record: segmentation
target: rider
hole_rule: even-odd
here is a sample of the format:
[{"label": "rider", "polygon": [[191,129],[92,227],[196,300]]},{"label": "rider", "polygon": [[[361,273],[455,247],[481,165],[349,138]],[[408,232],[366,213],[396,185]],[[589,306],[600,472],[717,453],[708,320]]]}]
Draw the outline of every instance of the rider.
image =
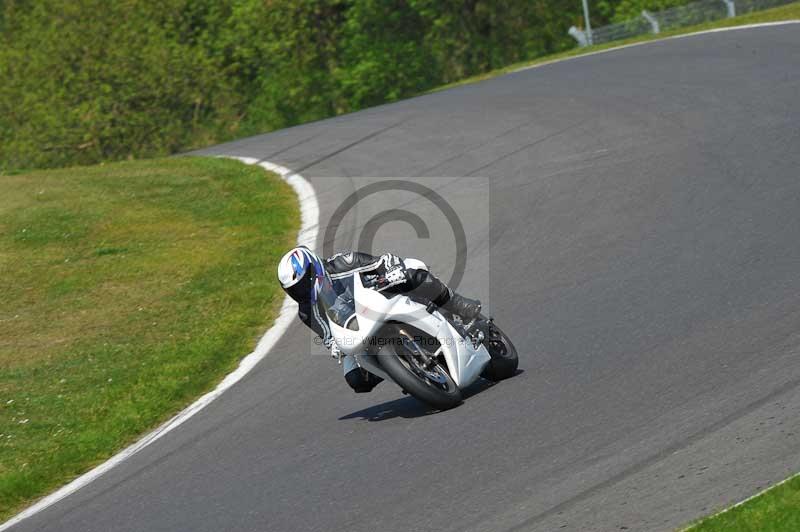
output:
[{"label": "rider", "polygon": [[304,245],[291,250],[283,256],[278,265],[278,278],[285,292],[299,304],[299,318],[321,338],[324,345],[331,350],[331,356],[342,361],[346,381],[357,394],[371,391],[383,379],[359,367],[353,356],[341,356],[341,352],[332,337],[325,312],[319,306],[320,281],[327,275],[332,281],[356,274],[375,275],[378,280],[379,291],[408,294],[418,299],[429,301],[459,316],[466,322],[478,316],[481,310],[481,302],[463,297],[452,290],[430,272],[422,261],[410,258],[403,259],[389,253],[376,257],[363,252],[350,251],[336,254],[326,259],[322,259]]}]

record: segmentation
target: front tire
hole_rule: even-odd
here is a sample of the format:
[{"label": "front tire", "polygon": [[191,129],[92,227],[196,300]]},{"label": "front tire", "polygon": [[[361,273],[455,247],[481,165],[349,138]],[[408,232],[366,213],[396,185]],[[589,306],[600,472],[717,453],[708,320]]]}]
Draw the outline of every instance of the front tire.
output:
[{"label": "front tire", "polygon": [[386,351],[378,357],[380,365],[402,389],[417,399],[439,410],[446,410],[462,404],[463,399],[461,391],[441,363],[437,363],[432,367],[426,368],[419,355],[415,354],[415,349],[421,349],[411,337],[405,334],[401,330],[391,346],[387,346]]},{"label": "front tire", "polygon": [[481,374],[483,378],[495,382],[509,378],[515,375],[518,367],[518,356],[516,348],[508,337],[497,325],[481,316],[485,321],[485,325],[481,327],[485,336],[483,343],[492,358]]}]

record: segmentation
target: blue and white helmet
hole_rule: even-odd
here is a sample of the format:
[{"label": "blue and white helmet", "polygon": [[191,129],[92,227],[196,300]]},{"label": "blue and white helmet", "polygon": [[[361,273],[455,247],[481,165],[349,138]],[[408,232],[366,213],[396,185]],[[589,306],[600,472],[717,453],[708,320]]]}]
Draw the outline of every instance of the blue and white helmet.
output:
[{"label": "blue and white helmet", "polygon": [[318,289],[326,274],[324,266],[320,258],[308,248],[304,246],[300,246],[291,250],[283,256],[278,265],[278,278],[281,285],[288,295],[296,301],[308,300],[315,302],[317,298]]}]

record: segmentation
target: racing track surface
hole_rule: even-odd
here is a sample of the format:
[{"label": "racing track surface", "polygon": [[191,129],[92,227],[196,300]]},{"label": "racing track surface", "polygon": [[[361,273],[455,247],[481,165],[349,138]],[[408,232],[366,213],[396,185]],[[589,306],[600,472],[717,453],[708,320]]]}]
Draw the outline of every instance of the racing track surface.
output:
[{"label": "racing track surface", "polygon": [[[386,383],[367,396],[351,394],[333,361],[308,354],[311,336],[300,326],[291,328],[264,362],[232,390],[181,427],[76,494],[17,526],[17,531],[354,531],[667,530],[737,500],[800,469],[800,24],[693,36],[585,57],[212,148],[203,153],[260,157],[301,172],[318,190],[323,225],[361,176],[484,176],[491,185],[489,196],[454,178],[440,192],[457,204],[490,205],[490,227],[466,219],[469,257],[464,286],[491,286],[477,291],[520,348],[522,374],[495,387],[482,387],[458,409],[433,415]],[[435,269],[448,269],[452,259],[426,248],[403,223],[392,222],[378,232],[377,246],[421,257]],[[360,229],[357,222],[337,233],[336,248],[348,248]],[[359,221],[392,203],[359,202]]]}]

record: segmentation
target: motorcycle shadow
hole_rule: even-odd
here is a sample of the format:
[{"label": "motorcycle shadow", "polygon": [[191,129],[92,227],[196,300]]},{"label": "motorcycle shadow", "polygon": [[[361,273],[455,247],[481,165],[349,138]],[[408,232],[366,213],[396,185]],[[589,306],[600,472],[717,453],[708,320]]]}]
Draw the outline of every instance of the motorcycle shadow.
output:
[{"label": "motorcycle shadow", "polygon": [[[433,408],[410,396],[403,397],[359,410],[338,418],[339,420],[360,419],[368,421],[382,421],[399,417],[410,419],[427,416],[441,412],[440,410]],[[466,400],[498,384],[484,379],[480,379],[462,391],[463,398]],[[516,374],[523,373],[519,369]]]}]

